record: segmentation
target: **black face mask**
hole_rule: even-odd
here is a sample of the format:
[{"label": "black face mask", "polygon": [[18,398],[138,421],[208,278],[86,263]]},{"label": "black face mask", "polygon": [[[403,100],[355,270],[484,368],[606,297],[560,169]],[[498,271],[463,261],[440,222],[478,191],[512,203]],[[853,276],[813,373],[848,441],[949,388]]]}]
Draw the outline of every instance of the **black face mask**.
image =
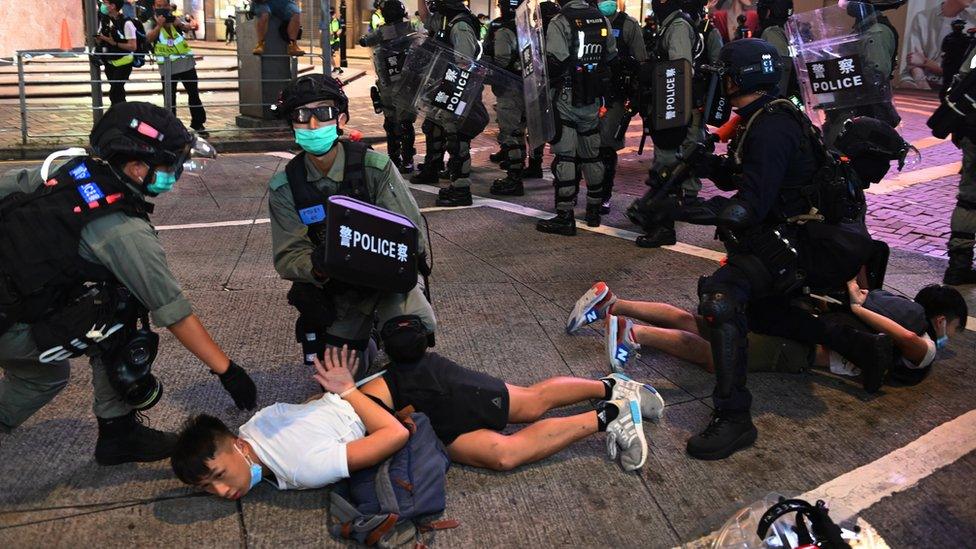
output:
[{"label": "black face mask", "polygon": [[652,9],[658,21],[662,22],[673,13],[681,9],[681,3],[677,0],[653,0],[652,5]]}]

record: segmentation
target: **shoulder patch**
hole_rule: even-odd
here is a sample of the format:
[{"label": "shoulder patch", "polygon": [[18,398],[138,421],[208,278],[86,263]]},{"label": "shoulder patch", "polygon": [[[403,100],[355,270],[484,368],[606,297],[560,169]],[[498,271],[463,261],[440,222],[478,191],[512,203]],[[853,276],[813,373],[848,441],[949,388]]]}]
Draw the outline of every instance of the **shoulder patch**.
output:
[{"label": "shoulder patch", "polygon": [[370,150],[365,153],[364,162],[364,166],[380,170],[384,170],[389,163],[390,157],[383,153],[371,150]]},{"label": "shoulder patch", "polygon": [[273,191],[285,185],[288,183],[287,176],[284,170],[278,172],[270,179],[269,183],[269,187],[271,191]]}]

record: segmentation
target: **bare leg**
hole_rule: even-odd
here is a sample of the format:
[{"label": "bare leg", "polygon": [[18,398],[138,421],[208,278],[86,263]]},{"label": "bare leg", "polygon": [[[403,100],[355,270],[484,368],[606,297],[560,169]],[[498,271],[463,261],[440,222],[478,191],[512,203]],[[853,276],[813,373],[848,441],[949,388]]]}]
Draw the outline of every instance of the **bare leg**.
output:
[{"label": "bare leg", "polygon": [[603,399],[606,392],[604,383],[600,381],[573,377],[554,377],[527,387],[523,387],[506,384],[509,394],[509,423],[529,423],[537,420],[548,410],[592,399]]},{"label": "bare leg", "polygon": [[700,335],[695,315],[683,309],[663,303],[636,301],[619,300],[614,304],[611,312],[615,315],[620,315],[639,320],[664,328],[672,328],[684,331],[696,335]]},{"label": "bare leg", "polygon": [[597,419],[595,410],[585,413],[567,417],[548,418],[534,423],[511,435],[506,435],[486,429],[482,429],[461,435],[447,449],[452,460],[463,464],[501,471],[507,471],[524,464],[530,463],[543,459],[556,453],[578,440],[597,432]]},{"label": "bare leg", "polygon": [[696,332],[694,333],[678,329],[639,325],[633,326],[635,340],[643,347],[653,348],[687,361],[704,366],[709,371],[713,371],[711,350],[710,343]]},{"label": "bare leg", "polygon": [[293,14],[289,22],[287,31],[290,41],[294,42],[297,41],[298,33],[301,25],[300,16],[299,14]]},{"label": "bare leg", "polygon": [[256,25],[257,38],[258,42],[263,42],[265,39],[269,24],[270,14],[266,13],[257,18]]}]

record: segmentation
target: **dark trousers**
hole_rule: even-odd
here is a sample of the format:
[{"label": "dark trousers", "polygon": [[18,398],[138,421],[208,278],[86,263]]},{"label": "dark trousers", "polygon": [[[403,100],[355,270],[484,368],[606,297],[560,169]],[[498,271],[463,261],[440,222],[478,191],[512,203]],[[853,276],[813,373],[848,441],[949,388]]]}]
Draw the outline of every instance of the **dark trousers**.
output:
[{"label": "dark trousers", "polygon": [[116,67],[109,64],[105,64],[104,69],[106,79],[110,81],[110,89],[109,96],[112,105],[126,101],[125,85],[130,77],[133,68],[131,64]]},{"label": "dark trousers", "polygon": [[173,74],[168,91],[164,82],[163,94],[168,93],[171,101],[173,115],[176,115],[177,93],[177,83],[182,81],[183,87],[187,94],[190,113],[191,115],[191,128],[199,130],[203,127],[206,121],[206,113],[200,99],[197,73],[195,68],[184,72]]},{"label": "dark trousers", "polygon": [[713,392],[713,403],[716,410],[747,411],[751,408],[751,394],[746,386],[747,364],[747,335],[749,331],[761,334],[782,337],[809,344],[820,344],[824,342],[826,330],[824,322],[808,312],[790,305],[790,296],[770,295],[768,287],[756,287],[758,283],[741,269],[730,264],[721,267],[712,275],[703,279],[699,288],[700,297],[704,300],[710,294],[723,294],[731,298],[737,306],[732,318],[718,326],[709,326],[716,378],[716,386]]}]

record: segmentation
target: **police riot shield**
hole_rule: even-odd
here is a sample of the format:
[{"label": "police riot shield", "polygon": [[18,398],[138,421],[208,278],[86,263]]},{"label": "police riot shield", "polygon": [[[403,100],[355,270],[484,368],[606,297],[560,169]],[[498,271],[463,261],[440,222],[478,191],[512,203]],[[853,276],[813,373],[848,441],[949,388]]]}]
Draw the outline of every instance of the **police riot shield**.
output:
[{"label": "police riot shield", "polygon": [[530,148],[535,148],[548,142],[555,134],[555,122],[546,64],[545,39],[541,14],[538,0],[526,0],[516,10],[516,25],[522,75],[522,87],[525,101],[527,130],[527,138]]},{"label": "police riot shield", "polygon": [[861,31],[865,23],[874,19],[874,10],[870,4],[850,1],[845,8],[833,6],[793,15],[787,22],[786,29],[791,48],[795,53],[793,60],[805,107],[812,120],[823,123],[826,111],[887,102],[892,98],[890,75],[882,73],[868,64],[864,54],[868,40]]},{"label": "police riot shield", "polygon": [[483,89],[490,68],[485,64],[456,53],[453,49],[430,37],[412,44],[407,53],[398,84],[398,92],[395,99],[397,107],[412,112],[440,126],[462,127],[470,116],[480,116],[484,108],[479,108]]},{"label": "police riot shield", "polygon": [[[373,62],[379,84],[385,88],[394,91],[396,83],[398,84],[406,63],[407,55],[411,47],[422,42],[426,37],[421,33],[412,33],[407,35],[384,41],[373,49]],[[396,32],[392,26],[385,25],[380,27],[380,32],[389,31]]]},{"label": "police riot shield", "polygon": [[692,81],[693,71],[691,63],[685,59],[676,60],[656,63],[654,67],[654,95],[651,128],[656,132],[687,127],[691,121],[693,105],[692,98]]}]

